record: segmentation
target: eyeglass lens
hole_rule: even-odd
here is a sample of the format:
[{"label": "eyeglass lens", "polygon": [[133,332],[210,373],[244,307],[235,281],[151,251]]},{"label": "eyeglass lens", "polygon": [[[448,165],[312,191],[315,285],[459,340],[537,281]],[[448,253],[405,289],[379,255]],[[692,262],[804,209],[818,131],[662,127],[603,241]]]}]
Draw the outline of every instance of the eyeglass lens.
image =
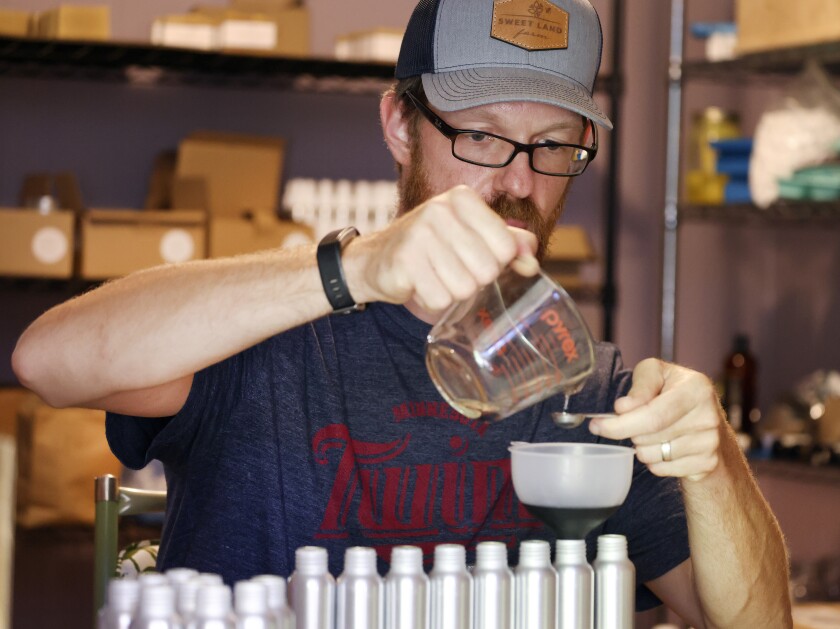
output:
[{"label": "eyeglass lens", "polygon": [[[481,165],[498,167],[507,164],[516,150],[516,146],[502,138],[476,132],[459,133],[453,137],[453,151],[456,157]],[[589,151],[578,147],[561,145],[548,144],[544,146],[531,147],[531,162],[534,169],[542,172],[554,174],[578,174],[583,171],[589,158]]]}]

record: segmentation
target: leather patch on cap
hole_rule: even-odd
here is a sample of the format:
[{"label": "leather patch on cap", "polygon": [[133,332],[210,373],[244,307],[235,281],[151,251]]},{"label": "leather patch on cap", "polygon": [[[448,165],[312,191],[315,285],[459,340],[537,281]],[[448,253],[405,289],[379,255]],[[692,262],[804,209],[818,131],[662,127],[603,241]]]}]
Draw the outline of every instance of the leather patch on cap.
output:
[{"label": "leather patch on cap", "polygon": [[491,36],[527,50],[565,49],[568,45],[568,33],[569,17],[568,12],[545,0],[494,0],[494,6]]}]

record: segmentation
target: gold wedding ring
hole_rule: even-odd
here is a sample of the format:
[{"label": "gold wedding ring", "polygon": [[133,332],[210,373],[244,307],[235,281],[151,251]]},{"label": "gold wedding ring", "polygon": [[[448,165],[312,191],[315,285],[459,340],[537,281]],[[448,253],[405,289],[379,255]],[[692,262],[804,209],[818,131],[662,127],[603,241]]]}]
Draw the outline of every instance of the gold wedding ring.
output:
[{"label": "gold wedding ring", "polygon": [[663,441],[660,445],[662,460],[664,462],[670,462],[672,459],[672,450],[670,441]]}]

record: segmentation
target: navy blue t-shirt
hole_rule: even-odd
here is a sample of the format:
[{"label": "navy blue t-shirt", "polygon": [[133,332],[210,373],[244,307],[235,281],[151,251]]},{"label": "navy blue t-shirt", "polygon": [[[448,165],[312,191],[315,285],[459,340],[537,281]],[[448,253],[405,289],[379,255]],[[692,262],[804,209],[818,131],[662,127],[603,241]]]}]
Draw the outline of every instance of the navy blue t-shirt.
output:
[{"label": "navy blue t-shirt", "polygon": [[[585,425],[573,430],[555,427],[550,414],[563,409],[560,395],[494,424],[468,419],[455,411],[440,397],[425,368],[425,338],[431,328],[400,306],[374,303],[361,313],[326,317],[276,336],[196,374],[185,407],[173,418],[153,419],[108,414],[107,437],[114,452],[127,467],[139,468],[156,458],[164,463],[169,498],[158,561],[159,570],[181,565],[221,574],[229,584],[262,573],[291,574],[297,548],[309,544],[328,549],[331,571],[337,576],[342,571],[344,548],[367,545],[378,550],[380,574],[386,573],[391,546],[409,543],[423,548],[429,568],[435,544],[450,542],[466,545],[470,563],[479,540],[498,540],[508,543],[510,566],[516,565],[518,542],[528,538],[553,539],[551,532],[520,505],[512,488],[508,447],[511,441],[545,442],[554,441],[598,442]],[[676,479],[657,477],[636,461],[632,486],[625,504],[587,539],[591,562],[596,535],[617,532],[626,536],[639,585],[665,573],[689,557],[684,508]],[[613,345],[597,344],[598,371],[570,401],[571,411],[610,412],[615,399],[629,390],[630,376]],[[644,610],[658,601],[642,584],[637,588],[637,609]]]}]

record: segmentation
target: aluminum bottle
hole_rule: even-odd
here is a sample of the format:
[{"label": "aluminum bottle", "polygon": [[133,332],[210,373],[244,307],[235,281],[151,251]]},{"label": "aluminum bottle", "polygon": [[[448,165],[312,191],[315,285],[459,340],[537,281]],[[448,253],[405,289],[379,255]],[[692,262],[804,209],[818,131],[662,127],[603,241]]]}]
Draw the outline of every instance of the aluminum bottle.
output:
[{"label": "aluminum bottle", "polygon": [[219,575],[208,573],[201,573],[181,583],[176,586],[177,602],[177,611],[179,615],[183,626],[187,628],[191,627],[195,614],[198,591],[203,584],[222,584],[223,582]]},{"label": "aluminum bottle", "polygon": [[297,549],[295,570],[290,577],[288,585],[289,597],[295,616],[297,629],[333,629],[335,614],[335,579],[328,571],[328,555],[325,548],[312,546],[305,546]]},{"label": "aluminum bottle", "polygon": [[98,629],[128,629],[137,610],[140,591],[140,583],[135,579],[122,578],[124,579],[111,579],[108,584],[107,593],[107,604],[98,612],[97,623]]},{"label": "aluminum bottle", "polygon": [[515,570],[516,620],[515,629],[555,629],[557,614],[556,607],[557,575],[551,564],[550,553],[550,545],[545,540],[527,540],[520,543],[519,552],[519,563]]},{"label": "aluminum bottle", "polygon": [[352,547],[345,550],[344,569],[336,583],[336,629],[383,629],[383,582],[377,572],[376,561],[376,554],[373,548],[363,547]]},{"label": "aluminum bottle", "polygon": [[255,581],[240,581],[234,584],[234,601],[235,623],[236,629],[277,629],[275,617],[270,611],[268,605],[268,589],[265,584]]},{"label": "aluminum bottle", "polygon": [[137,577],[141,590],[146,587],[153,585],[170,584],[168,578],[162,574],[157,572],[146,572],[144,573],[140,573]]},{"label": "aluminum bottle", "polygon": [[224,584],[204,582],[200,585],[196,597],[196,605],[193,619],[188,626],[188,629],[236,629],[232,609],[232,597],[230,587]]},{"label": "aluminum bottle", "polygon": [[595,629],[632,629],[634,620],[635,604],[635,569],[628,557],[626,537],[620,535],[600,535],[597,541],[597,555],[593,565],[595,577]]},{"label": "aluminum bottle", "polygon": [[179,585],[199,575],[198,571],[190,568],[180,567],[172,568],[166,571],[164,575],[167,579],[176,589],[176,595]]},{"label": "aluminum bottle", "polygon": [[277,629],[295,629],[295,619],[294,614],[288,604],[287,597],[287,584],[286,579],[278,575],[264,574],[252,578],[251,580],[264,584],[267,589],[267,599],[269,609],[274,616],[277,627]]},{"label": "aluminum bottle", "polygon": [[130,625],[131,629],[176,629],[180,626],[180,622],[175,612],[175,592],[173,587],[167,583],[151,583],[147,585],[141,585],[140,596],[137,614]]},{"label": "aluminum bottle", "polygon": [[464,629],[472,626],[472,577],[466,569],[465,558],[465,548],[458,544],[441,544],[435,547],[433,568],[430,574],[430,629]]},{"label": "aluminum bottle", "polygon": [[514,603],[513,599],[514,575],[508,566],[507,547],[503,542],[486,541],[478,543],[475,568],[472,572],[475,604],[474,613],[475,627],[485,629],[514,629]]},{"label": "aluminum bottle", "polygon": [[585,540],[557,540],[554,565],[558,575],[558,589],[557,602],[558,616],[557,629],[593,629],[593,615],[594,575],[592,567],[587,563]]},{"label": "aluminum bottle", "polygon": [[391,555],[391,565],[385,579],[385,629],[429,629],[429,579],[423,569],[423,555],[421,547],[406,545],[393,547]]}]

